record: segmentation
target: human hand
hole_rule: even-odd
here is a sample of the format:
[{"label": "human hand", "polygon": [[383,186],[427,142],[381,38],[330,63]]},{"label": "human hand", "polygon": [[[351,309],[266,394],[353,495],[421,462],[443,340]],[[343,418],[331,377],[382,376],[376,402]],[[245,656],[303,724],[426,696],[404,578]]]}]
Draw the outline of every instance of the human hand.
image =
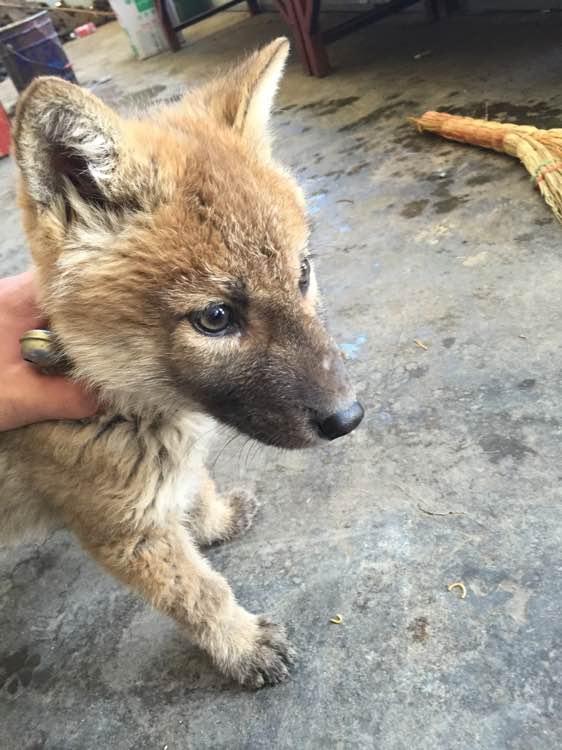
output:
[{"label": "human hand", "polygon": [[0,279],[0,431],[5,431],[40,421],[85,418],[96,413],[98,406],[94,397],[81,386],[61,376],[41,374],[21,358],[19,338],[28,330],[41,327],[42,320],[36,303],[36,289],[33,273],[29,271],[14,277]]}]

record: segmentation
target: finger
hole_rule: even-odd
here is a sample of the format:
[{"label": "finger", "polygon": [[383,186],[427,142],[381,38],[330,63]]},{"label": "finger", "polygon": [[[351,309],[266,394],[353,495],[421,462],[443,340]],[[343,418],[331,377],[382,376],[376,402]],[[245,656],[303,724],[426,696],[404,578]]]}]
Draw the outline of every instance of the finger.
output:
[{"label": "finger", "polygon": [[12,399],[18,415],[18,420],[20,425],[49,420],[74,419],[82,419],[92,416],[97,412],[99,405],[94,394],[77,383],[68,380],[61,376],[44,375],[37,372],[31,367],[23,363],[18,367],[17,392]]},{"label": "finger", "polygon": [[68,419],[72,420],[86,418],[92,416],[98,411],[99,405],[95,395],[77,383],[68,380],[60,376],[40,376],[44,382],[41,391],[36,400],[37,412],[43,415],[41,420],[58,419]]}]

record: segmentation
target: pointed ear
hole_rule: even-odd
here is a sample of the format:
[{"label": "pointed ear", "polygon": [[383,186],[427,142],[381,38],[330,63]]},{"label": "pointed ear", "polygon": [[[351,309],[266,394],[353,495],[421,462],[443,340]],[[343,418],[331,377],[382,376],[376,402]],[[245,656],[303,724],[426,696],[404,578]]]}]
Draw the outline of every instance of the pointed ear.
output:
[{"label": "pointed ear", "polygon": [[202,93],[206,107],[217,120],[233,128],[254,144],[265,155],[269,155],[270,145],[268,126],[275,95],[282,76],[289,52],[289,41],[284,37],[280,37],[254,53],[225,76],[203,87]]},{"label": "pointed ear", "polygon": [[14,132],[15,154],[28,193],[35,202],[43,206],[49,206],[55,198],[69,192],[70,184],[84,202],[97,204],[120,201],[125,181],[119,178],[123,170],[121,119],[94,95],[75,85],[56,78],[37,78],[27,89],[18,103]]}]

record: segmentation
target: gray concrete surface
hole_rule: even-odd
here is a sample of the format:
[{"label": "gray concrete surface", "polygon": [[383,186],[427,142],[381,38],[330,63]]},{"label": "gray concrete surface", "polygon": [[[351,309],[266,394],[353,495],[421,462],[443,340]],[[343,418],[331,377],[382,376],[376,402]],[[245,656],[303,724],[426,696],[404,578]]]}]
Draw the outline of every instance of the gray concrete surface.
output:
[{"label": "gray concrete surface", "polygon": [[[368,29],[331,47],[336,73],[322,82],[305,78],[293,63],[282,88],[276,121],[279,154],[297,171],[310,197],[316,259],[334,331],[342,343],[368,412],[364,425],[352,437],[315,452],[291,454],[243,449],[241,441],[220,454],[216,465],[224,481],[254,481],[265,504],[256,525],[245,538],[210,553],[214,566],[225,572],[243,603],[287,623],[301,656],[291,682],[252,695],[224,682],[168,622],[100,571],[69,536],[57,533],[46,544],[0,553],[0,748],[61,750],[328,748],[340,750],[551,750],[561,746],[561,472],[560,395],[562,354],[561,265],[562,230],[537,194],[521,166],[505,157],[415,134],[404,121],[406,115],[438,107],[550,126],[562,121],[560,16],[535,15],[456,19],[429,28],[415,12]],[[122,106],[166,98],[237,53],[284,31],[279,19],[270,15],[252,20],[226,18],[198,28],[185,51],[140,63],[130,62],[126,40],[114,24],[68,48],[83,83],[111,75],[97,90]],[[14,200],[12,164],[0,162],[2,201],[0,271],[10,273],[26,265]],[[466,583],[466,600],[446,588],[455,580]],[[341,626],[328,622],[338,612],[344,617]]]}]

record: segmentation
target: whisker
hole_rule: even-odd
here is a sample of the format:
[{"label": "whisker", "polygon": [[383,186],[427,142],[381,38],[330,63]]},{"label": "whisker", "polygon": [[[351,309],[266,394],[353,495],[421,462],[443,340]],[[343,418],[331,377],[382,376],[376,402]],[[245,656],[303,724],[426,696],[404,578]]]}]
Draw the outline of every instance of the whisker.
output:
[{"label": "whisker", "polygon": [[263,455],[263,450],[265,447],[261,442],[253,440],[253,443],[251,457],[251,462],[254,462],[254,466],[251,468],[255,468],[255,460]]},{"label": "whisker", "polygon": [[240,434],[236,432],[231,438],[227,440],[219,451],[214,460],[211,467],[211,470],[214,470],[216,464],[228,446],[238,438]]},{"label": "whisker", "polygon": [[191,449],[194,449],[199,443],[201,441],[205,439],[214,432],[216,434],[217,438],[224,434],[225,429],[229,429],[228,426],[221,424],[213,424],[210,428],[206,430],[197,437],[194,443],[191,444]]},{"label": "whisker", "polygon": [[[249,449],[246,451],[247,447],[251,448],[252,439],[250,437],[246,437],[241,449],[239,457],[238,470],[238,478],[242,479],[243,474],[247,472],[248,468]],[[245,450],[246,452],[245,458],[244,459],[244,454]]]}]

